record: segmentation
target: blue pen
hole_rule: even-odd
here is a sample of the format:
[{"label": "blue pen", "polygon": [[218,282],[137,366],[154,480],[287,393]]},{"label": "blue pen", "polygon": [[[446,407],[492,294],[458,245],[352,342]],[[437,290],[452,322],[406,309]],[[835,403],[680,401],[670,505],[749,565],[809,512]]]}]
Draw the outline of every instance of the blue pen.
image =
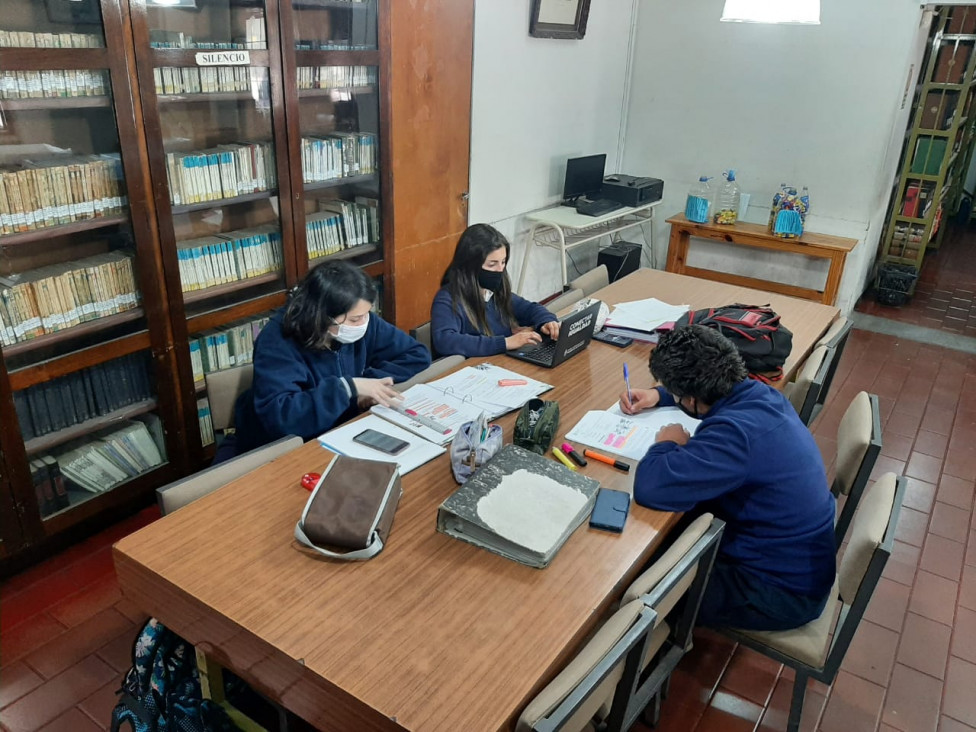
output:
[{"label": "blue pen", "polygon": [[627,388],[627,392],[628,400],[632,406],[633,402],[629,380],[629,373],[627,363],[623,363],[623,373],[625,381]]}]

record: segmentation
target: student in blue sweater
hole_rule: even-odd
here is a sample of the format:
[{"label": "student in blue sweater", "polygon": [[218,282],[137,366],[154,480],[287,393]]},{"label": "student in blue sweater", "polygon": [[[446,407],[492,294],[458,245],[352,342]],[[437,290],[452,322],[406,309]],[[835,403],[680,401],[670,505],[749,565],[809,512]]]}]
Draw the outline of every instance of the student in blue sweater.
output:
[{"label": "student in blue sweater", "polygon": [[634,389],[620,397],[621,410],[630,414],[658,406],[677,406],[686,413],[702,420],[693,437],[677,424],[663,427],[635,472],[634,496],[637,503],[657,510],[701,513],[708,510],[727,524],[699,617],[700,624],[758,630],[783,630],[797,627],[817,618],[824,607],[835,578],[834,499],[829,490],[822,459],[814,439],[786,398],[772,387],[750,379],[735,346],[715,330],[692,324],[662,336],[650,359],[650,372],[662,386],[650,390]]},{"label": "student in blue sweater", "polygon": [[255,343],[253,387],[239,397],[234,409],[238,454],[291,433],[310,440],[375,403],[389,406],[401,398],[392,385],[408,379],[430,365],[430,354],[422,344],[369,311],[377,292],[364,271],[344,261],[322,263],[309,272],[291,295],[287,305],[265,325]]},{"label": "student in blue sweater", "polygon": [[506,269],[511,246],[504,236],[490,225],[476,224],[467,228],[459,239],[453,259],[443,276],[440,289],[435,296],[431,308],[431,338],[434,352],[441,356],[457,354],[467,357],[486,357],[541,342],[540,332],[554,339],[559,335],[559,323],[555,315],[541,305],[525,300],[512,292]]}]

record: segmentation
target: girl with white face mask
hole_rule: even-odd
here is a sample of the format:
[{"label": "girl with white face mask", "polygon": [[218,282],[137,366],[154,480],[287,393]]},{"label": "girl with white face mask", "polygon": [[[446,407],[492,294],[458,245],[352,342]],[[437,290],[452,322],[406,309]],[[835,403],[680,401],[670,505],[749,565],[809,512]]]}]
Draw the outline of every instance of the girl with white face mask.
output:
[{"label": "girl with white face mask", "polygon": [[374,404],[392,405],[402,398],[392,385],[406,380],[430,365],[430,354],[422,344],[370,312],[377,293],[370,279],[360,269],[346,262],[324,262],[312,270],[292,293],[286,306],[274,315],[255,342],[253,387],[239,397],[235,411],[236,455],[291,433],[309,440]]}]

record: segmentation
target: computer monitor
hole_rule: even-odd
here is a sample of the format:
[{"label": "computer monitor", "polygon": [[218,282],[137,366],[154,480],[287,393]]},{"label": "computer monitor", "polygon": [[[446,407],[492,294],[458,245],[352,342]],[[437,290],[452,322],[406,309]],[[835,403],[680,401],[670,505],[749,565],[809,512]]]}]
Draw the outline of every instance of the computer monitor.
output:
[{"label": "computer monitor", "polygon": [[565,200],[572,200],[581,197],[592,197],[602,189],[606,158],[606,153],[588,156],[568,159],[565,178],[563,196]]}]

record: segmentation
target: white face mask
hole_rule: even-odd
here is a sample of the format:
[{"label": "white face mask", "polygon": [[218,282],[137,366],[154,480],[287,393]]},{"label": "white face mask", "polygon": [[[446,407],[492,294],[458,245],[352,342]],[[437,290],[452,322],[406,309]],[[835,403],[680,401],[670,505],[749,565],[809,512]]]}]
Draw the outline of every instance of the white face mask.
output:
[{"label": "white face mask", "polygon": [[493,296],[493,292],[489,290],[482,290],[483,294],[484,300],[486,303],[490,301],[491,300]]},{"label": "white face mask", "polygon": [[366,333],[369,323],[368,315],[365,321],[361,326],[351,326],[344,324],[338,324],[338,333],[333,337],[339,342],[345,344],[353,343],[361,339]]}]

